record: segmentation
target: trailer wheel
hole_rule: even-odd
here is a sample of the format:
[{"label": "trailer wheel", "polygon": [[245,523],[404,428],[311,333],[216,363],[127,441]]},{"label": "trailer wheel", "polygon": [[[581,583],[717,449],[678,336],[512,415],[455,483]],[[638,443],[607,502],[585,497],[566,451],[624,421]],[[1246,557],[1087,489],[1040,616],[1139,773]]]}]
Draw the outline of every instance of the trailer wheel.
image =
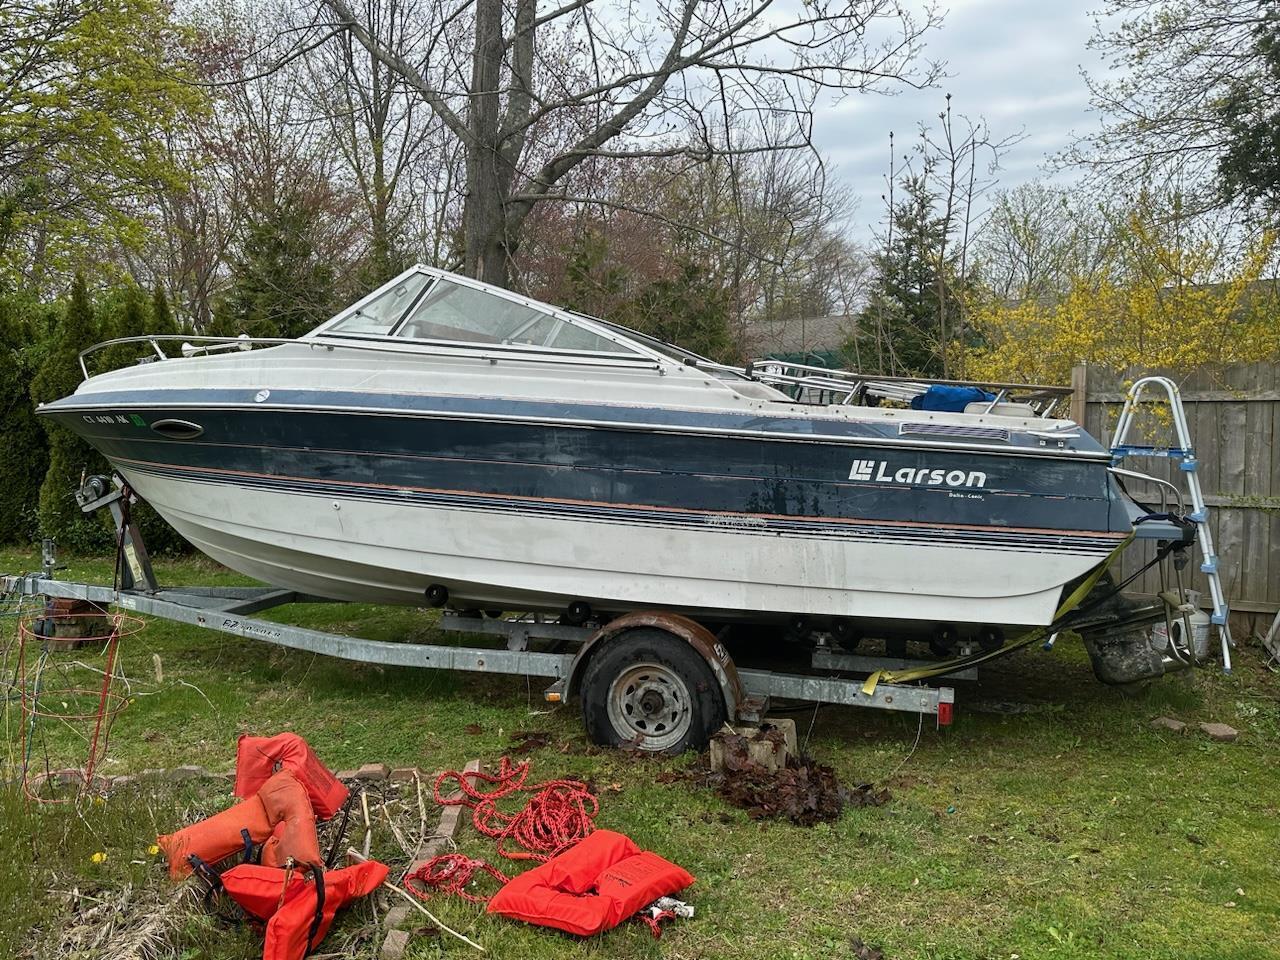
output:
[{"label": "trailer wheel", "polygon": [[636,628],[616,636],[590,658],[583,676],[580,696],[585,727],[594,743],[611,746],[629,745],[645,751],[676,754],[688,749],[702,750],[726,720],[726,709],[720,687],[704,658],[685,641],[657,628]]}]

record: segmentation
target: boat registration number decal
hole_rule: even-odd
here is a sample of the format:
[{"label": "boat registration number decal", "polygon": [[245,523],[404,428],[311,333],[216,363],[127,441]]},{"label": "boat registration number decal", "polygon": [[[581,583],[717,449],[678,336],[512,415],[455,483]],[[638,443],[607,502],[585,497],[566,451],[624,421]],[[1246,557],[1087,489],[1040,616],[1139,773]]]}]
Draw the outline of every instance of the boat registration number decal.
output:
[{"label": "boat registration number decal", "polygon": [[951,470],[923,467],[902,467],[892,471],[886,461],[863,459],[854,459],[847,479],[856,481],[951,487],[956,488],[983,488],[987,482],[987,475],[979,471]]}]

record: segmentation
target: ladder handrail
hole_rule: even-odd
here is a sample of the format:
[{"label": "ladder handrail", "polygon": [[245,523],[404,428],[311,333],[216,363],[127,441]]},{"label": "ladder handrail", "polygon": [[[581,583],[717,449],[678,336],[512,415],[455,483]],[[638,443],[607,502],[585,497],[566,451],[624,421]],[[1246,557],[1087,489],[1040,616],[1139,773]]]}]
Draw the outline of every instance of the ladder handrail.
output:
[{"label": "ladder handrail", "polygon": [[[1219,558],[1215,552],[1212,535],[1208,525],[1208,511],[1198,477],[1198,464],[1179,388],[1169,377],[1152,375],[1143,377],[1134,382],[1128,392],[1112,438],[1111,449],[1114,463],[1119,463],[1125,456],[1165,456],[1180,460],[1179,467],[1184,476],[1192,507],[1187,519],[1195,524],[1202,558],[1200,569],[1208,581],[1213,609],[1212,622],[1217,625],[1221,642],[1224,672],[1231,673],[1230,648],[1234,645],[1229,628],[1229,610],[1219,571]],[[1131,446],[1126,442],[1138,405],[1146,401],[1144,395],[1151,386],[1164,391],[1172,416],[1178,447]]]}]

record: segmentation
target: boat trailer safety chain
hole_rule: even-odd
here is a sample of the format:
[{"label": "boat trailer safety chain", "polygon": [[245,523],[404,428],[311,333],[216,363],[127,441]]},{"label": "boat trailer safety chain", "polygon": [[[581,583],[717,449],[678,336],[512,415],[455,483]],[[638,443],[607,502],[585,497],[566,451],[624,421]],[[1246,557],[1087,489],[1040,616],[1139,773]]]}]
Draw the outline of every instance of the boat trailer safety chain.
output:
[{"label": "boat trailer safety chain", "polygon": [[1134,539],[1135,533],[1131,534],[1115,547],[1100,565],[1065,598],[1057,610],[1051,624],[1034,628],[996,650],[952,659],[935,665],[900,671],[879,670],[872,673],[862,687],[863,694],[870,696],[881,681],[888,683],[902,683],[942,676],[958,670],[984,664],[1011,654],[1061,629],[1061,622],[1081,604],[1120,555]]}]

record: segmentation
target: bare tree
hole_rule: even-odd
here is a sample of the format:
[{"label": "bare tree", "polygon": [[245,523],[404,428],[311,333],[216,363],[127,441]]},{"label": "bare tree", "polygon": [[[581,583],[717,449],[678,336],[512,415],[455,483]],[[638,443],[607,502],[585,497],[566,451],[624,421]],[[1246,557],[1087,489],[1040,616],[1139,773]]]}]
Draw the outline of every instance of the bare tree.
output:
[{"label": "bare tree", "polygon": [[[943,112],[938,113],[938,131],[922,125],[920,150],[925,160],[926,175],[932,177],[942,204],[940,241],[936,248],[936,285],[943,378],[952,376],[950,343],[963,344],[971,235],[974,227],[975,204],[997,184],[996,174],[1002,156],[1024,137],[1022,131],[996,139],[984,118],[975,120],[963,115],[952,116],[952,95],[947,93]],[[949,281],[954,281],[956,294],[954,331],[947,328]],[[950,278],[947,264],[949,259],[956,259],[955,276]],[[958,249],[947,250],[953,235],[958,239]],[[964,351],[959,351],[959,359],[963,364]]]},{"label": "bare tree", "polygon": [[[818,95],[841,96],[898,82],[925,84],[936,76],[936,66],[918,63],[923,33],[939,22],[931,7],[917,18],[891,0],[816,0],[783,17],[769,0],[752,0],[734,5],[708,0],[663,0],[642,12],[620,0],[570,0],[543,12],[535,0],[428,0],[417,8],[417,30],[392,38],[347,0],[321,0],[319,7],[333,17],[319,29],[342,28],[410,87],[459,143],[465,158],[465,199],[462,221],[464,269],[474,276],[506,286],[525,221],[538,203],[578,199],[568,189],[570,175],[588,159],[737,155],[747,150],[725,142],[719,117],[741,110],[791,118],[795,132],[787,147],[807,146],[812,107]],[[701,133],[692,143],[685,134],[691,129]]]},{"label": "bare tree", "polygon": [[[366,270],[370,282],[383,282],[401,269],[405,234],[414,215],[414,201],[424,199],[429,192],[410,183],[420,178],[426,187],[428,165],[447,176],[453,172],[448,158],[442,155],[444,126],[405,85],[399,73],[373,55],[345,30],[302,58],[316,106],[323,112],[331,140],[362,202],[368,223],[368,252]],[[411,29],[407,0],[362,0],[358,9],[361,20],[392,47],[402,46],[404,34]],[[428,201],[433,213],[437,204]]]}]

